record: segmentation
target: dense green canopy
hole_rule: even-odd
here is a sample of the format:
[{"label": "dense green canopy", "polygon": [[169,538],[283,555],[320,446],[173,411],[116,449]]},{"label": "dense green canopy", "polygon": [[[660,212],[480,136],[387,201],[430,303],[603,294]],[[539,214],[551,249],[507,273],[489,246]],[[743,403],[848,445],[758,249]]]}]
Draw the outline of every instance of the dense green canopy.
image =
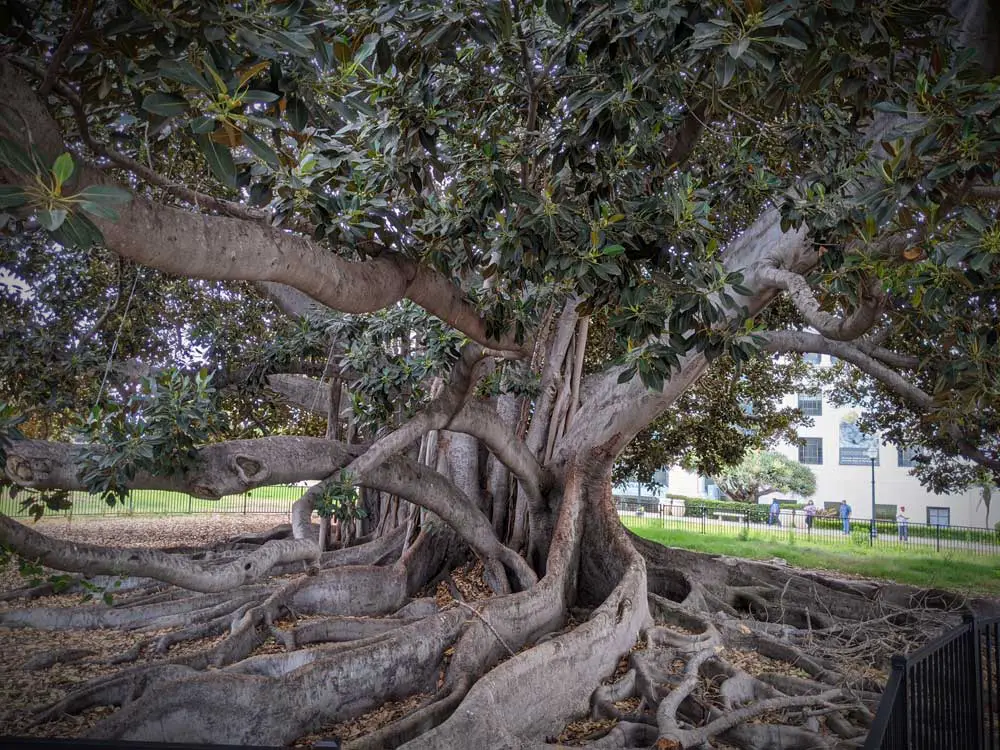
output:
[{"label": "dense green canopy", "polygon": [[[892,421],[899,407],[915,401],[897,385],[873,387],[865,373],[856,392],[892,440],[927,447],[931,465],[976,446],[980,462],[996,468],[996,217],[997,87],[947,41],[945,8],[932,2],[724,4],[573,5],[555,2],[469,5],[277,3],[254,8],[208,3],[87,5],[69,19],[58,4],[8,3],[3,28],[13,65],[41,82],[76,153],[52,162],[5,137],[1,158],[18,180],[3,189],[6,230],[4,268],[34,291],[28,297],[7,286],[3,347],[4,397],[37,413],[46,429],[97,403],[133,376],[119,365],[135,360],[146,370],[182,361],[242,376],[269,360],[272,371],[321,371],[329,339],[278,322],[247,287],[176,280],[90,247],[129,196],[81,174],[81,159],[89,158],[143,198],[308,233],[317,253],[429,268],[459,286],[481,317],[465,334],[507,349],[531,339],[550,300],[573,292],[584,296],[582,312],[605,309],[611,340],[602,353],[656,389],[689,349],[746,361],[761,344],[767,320],[724,316],[739,309],[743,273],[721,267],[720,249],[769,205],[779,205],[786,228],[807,221],[824,260],[809,278],[825,311],[860,304],[877,288],[882,319],[878,340],[926,397],[912,422]],[[256,398],[235,408],[237,431],[272,430],[293,416],[269,398]],[[882,119],[874,163],[861,158],[856,133],[876,112],[901,115]],[[375,361],[382,381],[434,371],[429,362],[391,373]],[[384,302],[360,287],[354,310],[378,309]],[[108,361],[116,363],[109,389],[97,389]],[[194,275],[233,278],[233,274],[193,268]],[[41,228],[67,248],[54,251]],[[804,322],[795,311],[780,328]],[[53,28],[67,31],[53,50]],[[16,103],[3,117],[17,121]]]}]

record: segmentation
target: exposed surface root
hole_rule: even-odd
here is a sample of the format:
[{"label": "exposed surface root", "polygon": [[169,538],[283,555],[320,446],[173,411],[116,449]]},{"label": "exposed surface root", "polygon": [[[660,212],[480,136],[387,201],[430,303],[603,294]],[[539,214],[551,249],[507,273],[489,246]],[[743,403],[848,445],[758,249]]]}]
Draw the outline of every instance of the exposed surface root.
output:
[{"label": "exposed surface root", "polygon": [[[51,686],[32,699],[46,705],[30,727],[25,714],[1,717],[0,732],[78,735],[90,726],[93,737],[135,740],[273,744],[336,736],[352,749],[457,747],[538,748],[546,742],[597,747],[797,749],[856,747],[866,734],[879,699],[888,655],[920,645],[976,604],[945,594],[861,581],[844,581],[778,566],[672,550],[627,537],[599,489],[581,468],[566,484],[544,578],[524,592],[496,594],[508,579],[495,560],[472,560],[446,528],[426,526],[404,551],[402,532],[356,547],[325,553],[304,575],[300,563],[275,568],[288,574],[222,594],[196,594],[138,578],[111,604],[79,605],[79,596],[26,595],[0,608],[0,624],[14,645],[31,643],[31,628],[47,628],[57,648],[28,650],[19,672]],[[179,553],[209,568],[229,565],[237,552],[232,544]],[[240,538],[241,550],[281,540],[287,528]],[[12,689],[30,695],[25,677]]]},{"label": "exposed surface root", "polygon": [[645,648],[633,651],[613,682],[599,686],[592,694],[590,724],[568,725],[561,738],[592,747],[655,747],[673,750],[721,746],[750,750],[847,747],[864,740],[881,691],[889,655],[910,649],[957,622],[967,604],[953,597],[931,595],[901,586],[839,581],[814,573],[807,575],[779,566],[734,560],[669,549],[633,538],[646,559],[650,577],[649,607],[656,623],[644,629]]},{"label": "exposed surface root", "polygon": [[59,570],[119,576],[124,575],[156,578],[194,591],[207,592],[225,592],[242,585],[258,581],[265,577],[276,564],[315,560],[318,556],[317,547],[306,540],[272,540],[245,555],[218,566],[206,566],[185,556],[148,548],[119,548],[81,543],[70,544],[44,535],[4,515],[0,515],[0,540],[16,548],[22,556]]},{"label": "exposed surface root", "polygon": [[276,678],[225,671],[200,673],[144,690],[142,696],[99,724],[90,735],[99,738],[155,741],[226,742],[233,744],[285,744],[332,721],[355,717],[387,701],[425,690],[434,679],[443,652],[453,640],[464,618],[456,609],[396,630],[391,635],[354,644]]}]

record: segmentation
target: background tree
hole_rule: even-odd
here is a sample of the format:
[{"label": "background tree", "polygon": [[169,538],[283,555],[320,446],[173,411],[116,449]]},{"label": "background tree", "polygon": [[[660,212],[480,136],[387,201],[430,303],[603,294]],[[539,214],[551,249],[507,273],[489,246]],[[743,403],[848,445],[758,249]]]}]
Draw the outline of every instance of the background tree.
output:
[{"label": "background tree", "polygon": [[816,489],[816,481],[815,476],[810,468],[779,453],[768,451],[753,450],[746,453],[740,464],[726,468],[712,477],[725,494],[736,501],[756,504],[761,497],[777,492],[792,493],[806,497],[813,495]]},{"label": "background tree", "polygon": [[[3,625],[182,626],[147,647],[225,633],[215,645],[96,681],[52,707],[49,717],[109,704],[122,707],[92,730],[99,737],[280,744],[403,695],[430,694],[416,710],[358,742],[358,747],[536,746],[585,706],[622,720],[602,745],[697,747],[717,736],[740,747],[813,747],[863,736],[874,685],[855,688],[841,655],[859,620],[883,622],[885,634],[860,656],[867,667],[943,618],[902,612],[925,598],[892,586],[844,585],[752,564],[737,566],[644,543],[623,531],[609,499],[613,464],[624,449],[720,361],[722,383],[764,353],[827,352],[858,367],[910,411],[911,434],[949,460],[960,455],[996,473],[995,312],[998,90],[994,7],[984,2],[625,4],[492,2],[465,6],[348,2],[119,4],[84,3],[70,16],[59,4],[7,2],[2,11],[0,205],[16,268],[7,269],[5,307],[17,315],[7,350],[17,412],[4,417],[3,457],[10,480],[37,491],[85,488],[117,499],[135,487],[164,487],[211,498],[272,484],[319,479],[293,506],[293,524],[213,552],[213,556],[67,545],[0,515],[0,540],[23,556],[60,570],[151,579],[197,593],[161,592],[141,580],[134,600],[83,612],[33,608],[0,612]],[[357,545],[322,551],[311,512],[359,485],[367,530]],[[717,647],[751,646],[808,670],[813,682],[768,683],[746,674]],[[474,556],[492,597],[440,610],[423,594]],[[62,397],[34,387],[27,366],[52,352],[67,362],[45,374]],[[591,316],[601,310],[609,332],[600,361],[587,368]],[[688,676],[665,698],[649,688],[682,656]],[[286,609],[323,616],[317,625],[272,629]],[[686,700],[701,680],[723,677],[716,703]],[[62,322],[24,361],[17,350],[50,319]],[[292,653],[250,656],[265,634],[274,632]],[[815,705],[822,727],[772,711]],[[623,717],[614,702],[642,694],[643,715]],[[632,670],[612,687],[601,685],[628,651]],[[728,396],[722,403],[723,433],[740,421]],[[65,440],[71,428],[89,430],[91,442]],[[274,407],[264,384],[287,399]],[[650,648],[631,651],[641,632]]]}]

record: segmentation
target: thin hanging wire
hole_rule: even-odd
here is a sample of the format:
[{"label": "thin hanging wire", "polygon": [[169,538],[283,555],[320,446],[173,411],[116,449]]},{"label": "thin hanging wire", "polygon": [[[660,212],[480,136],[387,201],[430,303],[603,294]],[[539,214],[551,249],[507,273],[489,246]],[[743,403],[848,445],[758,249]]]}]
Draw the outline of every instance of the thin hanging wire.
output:
[{"label": "thin hanging wire", "polygon": [[124,324],[128,314],[138,280],[141,273],[141,269],[137,269],[126,304],[119,327],[117,331],[98,393],[94,405],[95,409],[99,403],[103,393],[108,376],[110,372]]}]

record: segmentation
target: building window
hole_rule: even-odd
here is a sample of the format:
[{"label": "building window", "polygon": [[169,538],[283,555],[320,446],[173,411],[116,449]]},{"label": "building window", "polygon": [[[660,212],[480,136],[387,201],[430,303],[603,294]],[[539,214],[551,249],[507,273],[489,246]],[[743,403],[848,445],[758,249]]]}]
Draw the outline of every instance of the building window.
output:
[{"label": "building window", "polygon": [[818,353],[804,353],[802,356],[804,361],[813,364],[820,364],[822,355]]},{"label": "building window", "polygon": [[927,507],[927,522],[929,525],[946,527],[950,526],[950,509],[942,507]]},{"label": "building window", "polygon": [[823,455],[822,438],[803,438],[799,440],[798,459],[800,463],[807,464],[821,465],[823,462]]},{"label": "building window", "polygon": [[822,416],[822,396],[815,396],[798,394],[798,407],[804,416]]},{"label": "building window", "polygon": [[916,450],[912,448],[907,448],[903,449],[897,448],[897,461],[899,467],[909,468],[917,465],[914,460]]}]

